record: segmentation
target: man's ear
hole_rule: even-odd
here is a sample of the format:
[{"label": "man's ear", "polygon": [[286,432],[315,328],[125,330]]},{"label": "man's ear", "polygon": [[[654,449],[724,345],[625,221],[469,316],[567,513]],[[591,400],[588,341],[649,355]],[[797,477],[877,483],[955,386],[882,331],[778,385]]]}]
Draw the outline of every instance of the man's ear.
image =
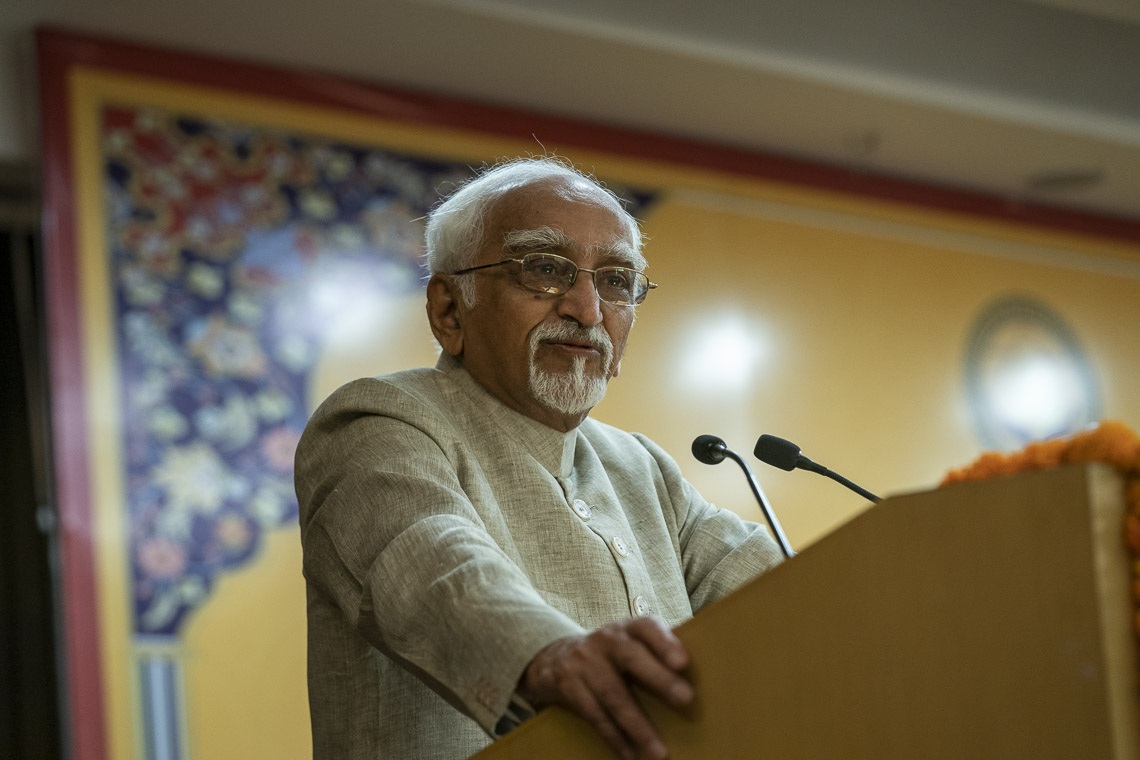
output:
[{"label": "man's ear", "polygon": [[427,286],[427,302],[426,307],[429,324],[436,339],[446,354],[457,357],[463,353],[463,336],[460,318],[460,297],[452,281],[448,276],[436,274],[429,279]]}]

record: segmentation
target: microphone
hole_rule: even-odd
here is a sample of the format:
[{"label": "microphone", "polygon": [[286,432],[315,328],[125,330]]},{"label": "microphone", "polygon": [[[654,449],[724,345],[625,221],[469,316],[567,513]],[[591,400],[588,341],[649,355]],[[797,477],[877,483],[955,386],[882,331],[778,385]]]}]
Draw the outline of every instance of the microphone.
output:
[{"label": "microphone", "polygon": [[725,442],[716,436],[706,434],[698,436],[693,442],[691,449],[694,456],[697,460],[705,464],[712,465],[718,464],[724,460],[727,449]]},{"label": "microphone", "polygon": [[765,434],[760,436],[754,449],[754,455],[763,462],[783,470],[803,469],[822,475],[836,481],[872,502],[882,501],[879,497],[844,477],[802,455],[799,446],[789,441],[775,436]]},{"label": "microphone", "polygon": [[727,447],[724,441],[718,437],[706,434],[697,437],[693,442],[691,448],[694,457],[702,463],[712,465],[719,464],[727,457],[733,459],[742,469],[757,500],[766,520],[774,535],[785,557],[790,558],[795,555],[772,508],[750,469],[740,456]]}]

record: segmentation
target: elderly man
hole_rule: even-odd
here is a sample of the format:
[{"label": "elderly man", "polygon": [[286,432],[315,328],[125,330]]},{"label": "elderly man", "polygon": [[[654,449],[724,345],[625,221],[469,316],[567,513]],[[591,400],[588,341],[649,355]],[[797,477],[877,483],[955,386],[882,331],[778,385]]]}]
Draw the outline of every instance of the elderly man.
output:
[{"label": "elderly man", "polygon": [[680,707],[693,698],[683,674],[688,655],[669,629],[779,561],[779,551],[763,529],[709,504],[684,480],[675,462],[651,441],[587,418],[618,371],[637,307],[654,285],[645,277],[639,227],[612,193],[555,159],[523,159],[494,167],[461,188],[430,215],[425,239],[432,275],[427,286],[427,316],[443,352],[437,366],[352,382],[335,392],[314,414],[298,448],[296,476],[308,592],[310,701],[316,760],[465,758],[546,705],[560,704],[586,718],[621,757],[667,757],[666,749],[628,690],[633,681]]}]

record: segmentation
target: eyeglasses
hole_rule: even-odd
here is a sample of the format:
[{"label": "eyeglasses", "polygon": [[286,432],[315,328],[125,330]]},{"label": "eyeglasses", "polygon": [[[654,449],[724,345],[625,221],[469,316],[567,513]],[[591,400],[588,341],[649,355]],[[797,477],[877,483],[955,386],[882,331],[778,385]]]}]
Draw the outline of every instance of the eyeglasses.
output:
[{"label": "eyeglasses", "polygon": [[450,273],[456,275],[512,264],[520,265],[516,278],[519,285],[530,291],[558,295],[566,293],[573,287],[580,272],[591,273],[599,298],[603,301],[617,305],[634,306],[641,304],[645,299],[649,290],[659,287],[642,272],[625,267],[613,266],[590,269],[579,267],[572,261],[564,257],[549,253],[537,252],[527,254],[520,258],[512,258],[493,263],[468,268]]}]

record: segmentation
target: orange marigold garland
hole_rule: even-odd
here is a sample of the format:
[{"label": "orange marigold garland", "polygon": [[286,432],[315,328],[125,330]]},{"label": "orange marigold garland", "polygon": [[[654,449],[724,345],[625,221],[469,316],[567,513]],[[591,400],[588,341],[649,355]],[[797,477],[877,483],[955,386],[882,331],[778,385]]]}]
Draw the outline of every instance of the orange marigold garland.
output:
[{"label": "orange marigold garland", "polygon": [[1106,420],[1093,429],[1069,437],[1031,443],[1019,452],[1009,453],[989,452],[983,454],[969,466],[949,472],[942,481],[942,485],[958,482],[978,480],[1032,470],[1045,469],[1068,463],[1103,462],[1113,465],[1130,481],[1140,476],[1140,437],[1120,421]]},{"label": "orange marigold garland", "polygon": [[1067,438],[1031,443],[1020,451],[1008,454],[989,452],[982,455],[969,466],[951,471],[944,477],[941,485],[996,477],[1025,471],[1045,469],[1068,463],[1104,462],[1114,466],[1125,479],[1126,516],[1122,534],[1132,556],[1132,589],[1134,609],[1133,622],[1135,634],[1140,637],[1140,437],[1120,421],[1106,420],[1093,429]]}]

